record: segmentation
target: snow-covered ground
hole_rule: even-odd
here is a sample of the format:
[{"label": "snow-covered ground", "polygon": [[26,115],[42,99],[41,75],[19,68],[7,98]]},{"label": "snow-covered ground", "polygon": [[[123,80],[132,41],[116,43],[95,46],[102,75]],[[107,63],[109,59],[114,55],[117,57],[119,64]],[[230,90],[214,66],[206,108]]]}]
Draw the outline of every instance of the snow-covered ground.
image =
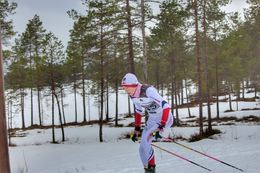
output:
[{"label": "snow-covered ground", "polygon": [[[10,147],[10,156],[12,173],[88,173],[144,173],[138,153],[139,144],[127,139],[119,139],[125,134],[132,131],[133,127],[124,127],[116,128],[105,125],[103,129],[103,138],[105,142],[99,143],[99,129],[98,125],[89,125],[87,126],[73,126],[65,128],[66,142],[59,144],[51,144],[51,129],[39,129],[23,131],[18,131],[16,136],[25,136],[12,138],[12,143],[16,145],[15,147]],[[223,132],[210,138],[191,143],[179,140],[178,142],[217,158],[242,169],[249,173],[259,173],[260,169],[260,127],[259,123],[239,123],[229,126],[225,125],[213,126]],[[157,166],[157,173],[189,173],[187,172],[197,173],[208,172],[208,171],[188,162],[178,158],[158,149],[155,149]],[[240,171],[177,145],[173,143],[158,143],[155,144],[189,159],[210,169],[214,172],[221,173],[225,172],[232,173],[240,172]],[[221,117],[228,116],[243,117],[253,115],[260,117],[260,110],[241,111],[241,109],[248,108],[260,108],[259,102],[239,102],[239,111],[224,113],[228,108],[228,103],[220,103]],[[198,127],[172,127],[172,135],[188,138],[193,134],[198,132]],[[187,109],[180,109],[180,118],[184,121],[187,116]],[[122,124],[127,125],[133,121],[133,118],[126,118],[119,122]],[[61,140],[61,133],[60,129],[56,129],[56,138]],[[198,116],[198,108],[195,107],[191,109],[193,115]],[[212,106],[212,115],[215,116],[215,103]],[[235,110],[236,106],[234,101],[233,109]],[[251,98],[251,95],[246,96]]]},{"label": "snow-covered ground", "polygon": [[[94,125],[95,126],[75,127],[66,128],[67,141],[62,144],[50,144],[51,134],[51,130],[35,130],[27,131],[27,137],[12,139],[19,146],[10,148],[11,167],[13,173],[25,172],[34,173],[129,173],[141,173],[143,170],[138,154],[138,143],[134,143],[130,140],[125,139],[121,140],[117,138],[133,128],[114,128],[104,127],[104,134],[105,142],[100,143],[98,137],[98,126]],[[219,159],[236,166],[250,173],[258,173],[260,169],[259,163],[260,161],[260,125],[238,125],[236,126],[220,126],[215,128],[220,129],[223,133],[219,135],[215,135],[213,139],[206,139],[198,142],[190,143],[183,141],[179,142],[195,149],[197,149]],[[207,172],[201,168],[166,153],[160,150],[155,149],[157,164],[157,173],[168,173],[174,172],[183,173],[192,172],[196,173]],[[191,160],[207,167],[215,172],[223,173],[224,172],[241,172],[237,170],[179,146],[173,143],[156,143],[156,144]],[[193,127],[185,128],[176,128],[171,130],[178,135],[189,136],[199,129]]]}]

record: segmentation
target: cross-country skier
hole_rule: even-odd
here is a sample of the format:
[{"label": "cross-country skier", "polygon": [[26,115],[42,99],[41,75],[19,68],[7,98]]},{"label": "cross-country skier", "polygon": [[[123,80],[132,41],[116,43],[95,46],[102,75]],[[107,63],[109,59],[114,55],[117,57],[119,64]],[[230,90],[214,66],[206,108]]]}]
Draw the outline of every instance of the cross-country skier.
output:
[{"label": "cross-country skier", "polygon": [[173,117],[170,111],[170,107],[168,103],[160,96],[158,92],[153,86],[139,83],[138,79],[135,75],[131,73],[127,73],[123,78],[121,84],[123,88],[129,95],[134,104],[135,110],[135,129],[134,133],[130,138],[135,142],[137,139],[138,134],[140,134],[141,130],[141,118],[144,114],[143,109],[144,107],[148,113],[148,119],[142,133],[139,151],[140,156],[145,169],[145,173],[155,173],[155,158],[154,151],[151,145],[153,138],[152,134],[157,131],[162,132],[171,127],[173,123]]}]

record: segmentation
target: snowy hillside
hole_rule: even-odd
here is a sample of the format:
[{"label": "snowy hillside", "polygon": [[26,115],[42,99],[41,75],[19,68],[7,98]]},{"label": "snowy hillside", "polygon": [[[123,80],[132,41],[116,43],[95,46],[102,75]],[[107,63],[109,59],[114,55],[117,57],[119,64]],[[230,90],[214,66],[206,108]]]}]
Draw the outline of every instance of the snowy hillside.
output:
[{"label": "snowy hillside", "polygon": [[[120,124],[124,124],[124,127],[116,128],[106,124],[103,130],[105,142],[100,143],[98,135],[99,129],[98,125],[91,125],[78,127],[72,126],[65,128],[66,142],[59,144],[51,144],[51,129],[41,129],[22,131],[17,131],[17,137],[11,138],[12,142],[15,146],[10,148],[10,156],[12,172],[17,173],[25,172],[30,173],[140,173],[144,172],[142,166],[138,153],[138,143],[134,143],[128,139],[122,139],[122,136],[132,131],[134,127],[126,127],[129,123],[133,122],[133,118],[128,118],[120,117]],[[178,142],[187,146],[195,149],[242,169],[246,172],[251,173],[258,173],[260,169],[259,163],[260,161],[260,125],[259,121],[235,121],[231,120],[213,127],[222,130],[221,134],[212,136],[212,138],[190,143],[185,140],[178,140]],[[186,173],[190,172],[195,173],[209,172],[208,171],[186,161],[178,158],[158,149],[155,149],[157,166],[157,173],[173,173],[171,172]],[[165,143],[158,142],[157,145],[182,156],[208,168],[217,173],[227,172],[232,173],[240,172],[240,171],[187,149],[172,143]],[[221,110],[221,117],[230,117],[234,116],[240,118],[252,115],[260,117],[260,110],[247,110],[241,111],[241,109],[247,109],[260,108],[259,102],[239,102],[239,111],[224,113],[228,106],[228,102],[222,102],[220,106]],[[181,136],[184,138],[188,138],[193,134],[198,132],[198,127],[172,127],[172,136]],[[187,120],[187,108],[180,109],[180,116],[182,121]],[[192,115],[198,116],[198,107],[191,108]],[[57,139],[61,139],[60,129],[56,129]],[[216,105],[212,104],[212,115],[215,115],[214,111]],[[127,107],[126,101],[122,101],[122,106]],[[206,114],[206,106],[205,110],[204,114]],[[251,95],[246,96],[251,98]]]}]

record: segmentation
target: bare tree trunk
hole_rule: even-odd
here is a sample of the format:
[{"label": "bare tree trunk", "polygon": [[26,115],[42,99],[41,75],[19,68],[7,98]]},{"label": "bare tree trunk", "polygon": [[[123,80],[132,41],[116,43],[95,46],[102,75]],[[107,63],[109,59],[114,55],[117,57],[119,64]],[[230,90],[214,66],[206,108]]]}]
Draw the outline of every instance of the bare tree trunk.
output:
[{"label": "bare tree trunk", "polygon": [[184,102],[184,98],[183,87],[184,89],[183,85],[183,81],[180,82],[181,86],[181,90],[180,88],[181,92],[181,103],[183,106]]},{"label": "bare tree trunk", "polygon": [[147,50],[146,41],[145,26],[145,7],[144,0],[141,0],[141,28],[142,34],[143,50],[143,64],[144,80],[146,84],[148,81],[148,74],[147,59]]},{"label": "bare tree trunk", "polygon": [[206,24],[207,26],[206,19],[206,2],[208,1],[204,0],[203,3],[203,28],[204,32],[203,30],[204,38],[204,49],[205,65],[206,81],[206,94],[207,100],[208,116],[208,131],[211,132],[212,132],[212,126],[211,113],[210,100],[210,96],[209,79],[209,74],[208,63],[207,46],[207,28]]},{"label": "bare tree trunk", "polygon": [[174,113],[174,82],[172,76],[171,78],[171,111],[173,115]]},{"label": "bare tree trunk", "polygon": [[[103,124],[103,112],[104,96],[104,53],[103,55],[104,47],[104,42],[103,38],[104,40],[103,30],[103,26],[101,26],[100,31],[100,93],[101,91],[100,96],[100,107],[101,105],[100,112],[99,127],[99,136],[100,142],[103,142],[103,130],[102,132]],[[102,16],[101,18],[101,22],[103,20]]]},{"label": "bare tree trunk", "polygon": [[20,89],[20,93],[21,103],[21,111],[22,125],[22,129],[25,129],[25,124],[24,109],[24,90],[22,89]]},{"label": "bare tree trunk", "polygon": [[65,136],[63,124],[62,120],[62,116],[59,100],[57,94],[55,93],[55,89],[54,92],[53,92],[56,99],[57,104],[58,108],[59,116],[60,123],[62,134],[62,140],[64,143],[65,139]]},{"label": "bare tree trunk", "polygon": [[118,81],[117,79],[115,84],[116,98],[116,102],[115,107],[116,105],[115,110],[115,126],[118,126]]},{"label": "bare tree trunk", "polygon": [[77,123],[77,117],[78,119],[77,110],[77,97],[76,84],[74,80],[73,91],[74,89],[74,102],[75,116],[75,123]]},{"label": "bare tree trunk", "polygon": [[176,80],[175,78],[174,85],[174,91],[175,105],[176,121],[176,124],[179,125],[179,117],[178,109],[178,105],[177,101],[178,103],[177,98],[176,84]]},{"label": "bare tree trunk", "polygon": [[107,76],[106,87],[106,120],[108,123],[109,119],[109,91],[108,82],[108,78]]},{"label": "bare tree trunk", "polygon": [[191,117],[191,114],[189,104],[189,98],[188,93],[187,89],[188,91],[187,86],[188,88],[187,84],[187,80],[185,77],[185,86],[186,98],[186,102],[188,110],[189,117]]},{"label": "bare tree trunk", "polygon": [[129,70],[131,73],[135,73],[134,60],[133,46],[132,35],[132,29],[131,12],[131,8],[129,4],[129,0],[126,0],[126,6],[127,18],[126,16],[127,21],[128,39],[128,57],[129,63],[130,67],[129,65]]},{"label": "bare tree trunk", "polygon": [[61,88],[61,104],[62,114],[64,126],[66,124],[66,120],[64,108],[64,104],[63,99],[64,95],[63,90],[65,89]]},{"label": "bare tree trunk", "polygon": [[30,85],[31,88],[30,89],[31,103],[31,127],[33,124],[33,112],[34,108],[33,103],[33,81],[34,83],[33,79],[32,70],[33,72],[32,67],[32,62],[33,64],[32,55],[32,47],[30,43],[29,59],[30,63],[29,61],[30,75],[31,75],[30,78],[31,82],[30,80],[31,84],[30,82],[31,87]]},{"label": "bare tree trunk", "polygon": [[201,62],[200,48],[199,37],[198,14],[198,9],[197,0],[194,0],[194,6],[195,24],[196,42],[196,49],[197,67],[198,85],[198,92],[199,110],[199,123],[200,131],[199,129],[200,135],[203,135],[203,119],[202,102],[202,96],[201,79]]},{"label": "bare tree trunk", "polygon": [[130,101],[130,97],[128,95],[128,116],[131,116],[131,108]]},{"label": "bare tree trunk", "polygon": [[8,132],[9,142],[8,142],[10,147],[11,143],[12,145],[11,139],[12,125],[13,124],[12,119],[13,118],[12,111],[12,106],[13,108],[12,101],[12,100],[11,97],[8,103],[8,117],[7,115],[8,123]]},{"label": "bare tree trunk", "polygon": [[216,63],[215,71],[216,75],[216,104],[217,116],[218,121],[220,117],[219,104],[219,85],[218,70],[218,59],[217,54],[215,59]]},{"label": "bare tree trunk", "polygon": [[245,87],[244,80],[242,80],[242,98],[245,99]]},{"label": "bare tree trunk", "polygon": [[[219,70],[218,65],[218,55],[215,55],[215,69],[216,85],[216,103],[217,119],[219,120],[220,113],[219,112],[219,79],[218,68]],[[214,40],[216,44],[217,41],[217,34],[215,30],[214,32]],[[216,25],[214,21],[214,28],[216,28],[215,25]]]},{"label": "bare tree trunk", "polygon": [[[236,109],[238,112],[238,103],[240,99],[240,84],[242,83],[238,82],[237,83],[237,88],[238,86],[236,93],[237,91],[236,104]],[[243,92],[243,91],[242,90],[242,92]]]},{"label": "bare tree trunk", "polygon": [[160,81],[160,74],[159,73],[160,65],[158,61],[156,63],[156,69],[154,70],[156,82],[156,89],[157,87],[159,91]]},{"label": "bare tree trunk", "polygon": [[240,99],[240,82],[237,82],[236,86],[237,84],[237,89],[235,86],[237,97],[237,99]]},{"label": "bare tree trunk", "polygon": [[170,87],[168,85],[167,88],[167,95],[166,93],[167,97],[167,102],[170,103],[170,93],[169,95],[170,91]]},{"label": "bare tree trunk", "polygon": [[103,74],[103,57],[101,57],[101,66],[102,64],[101,71],[101,80],[100,78],[101,85],[100,102],[101,106],[100,107],[100,112],[99,127],[100,127],[99,130],[99,136],[100,142],[103,142],[103,133],[102,129],[103,125],[103,105],[104,99],[103,101],[104,95],[103,97],[104,89],[104,80],[102,76]]},{"label": "bare tree trunk", "polygon": [[162,82],[161,87],[161,95],[163,98],[164,94],[164,84]]},{"label": "bare tree trunk", "polygon": [[5,105],[4,86],[4,81],[3,64],[2,45],[1,36],[2,38],[1,34],[2,30],[0,25],[0,116],[0,139],[0,168],[1,172],[6,173],[10,173],[11,169],[10,171],[9,153],[8,148],[7,133],[6,120]]},{"label": "bare tree trunk", "polygon": [[54,110],[54,90],[52,85],[52,91],[51,89],[52,95],[51,93],[52,99],[52,143],[56,143],[55,136],[55,125]]},{"label": "bare tree trunk", "polygon": [[230,85],[229,88],[229,103],[230,111],[233,111],[232,107],[232,103],[231,92],[232,90]]},{"label": "bare tree trunk", "polygon": [[[178,101],[178,105],[181,105],[181,96],[180,89],[178,84],[176,84],[177,86],[176,85],[177,91],[176,89]],[[177,81],[177,83],[178,83],[178,82]]]},{"label": "bare tree trunk", "polygon": [[31,91],[30,95],[31,93],[31,127],[33,124],[33,90],[32,87],[30,93]]},{"label": "bare tree trunk", "polygon": [[[171,103],[172,101],[171,107],[171,111],[173,115],[174,113],[174,109],[173,111],[174,107],[174,84],[173,77],[171,77]],[[173,122],[177,124],[179,123],[179,120],[177,116],[176,118],[176,122]]]},{"label": "bare tree trunk", "polygon": [[83,115],[83,122],[87,122],[86,115],[86,100],[85,96],[86,98],[85,85],[85,68],[84,57],[84,53],[85,52],[81,51],[81,57],[82,55],[81,60],[81,69],[82,77],[81,75],[82,87],[82,99]]},{"label": "bare tree trunk", "polygon": [[174,95],[175,103],[175,108],[176,120],[176,124],[179,125],[179,121],[178,106],[177,90],[177,84],[176,69],[176,64],[175,55],[173,54],[171,58],[171,62],[172,66],[171,71],[172,79],[172,83]]},{"label": "bare tree trunk", "polygon": [[239,108],[238,103],[238,97],[236,100],[236,110],[238,111]]},{"label": "bare tree trunk", "polygon": [[86,101],[85,96],[85,83],[84,74],[82,77],[82,92],[83,96],[82,94],[83,103],[82,101],[83,105],[82,104],[83,108],[83,122],[84,122],[88,121],[86,119],[86,103],[85,99]]},{"label": "bare tree trunk", "polygon": [[90,99],[89,94],[87,97],[88,101],[87,99],[88,105],[88,119],[89,117],[88,121],[91,121],[91,117],[90,112],[91,112],[90,107],[91,109],[90,104]]},{"label": "bare tree trunk", "polygon": [[39,88],[38,88],[37,92],[38,98],[38,107],[39,121],[39,125],[42,126],[42,121],[41,116],[42,118],[41,113],[41,92]]}]

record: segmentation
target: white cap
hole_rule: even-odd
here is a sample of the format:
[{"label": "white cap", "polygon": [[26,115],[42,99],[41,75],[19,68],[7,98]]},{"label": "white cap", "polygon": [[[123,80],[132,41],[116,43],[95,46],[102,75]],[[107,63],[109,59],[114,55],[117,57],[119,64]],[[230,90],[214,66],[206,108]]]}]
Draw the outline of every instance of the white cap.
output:
[{"label": "white cap", "polygon": [[123,78],[121,84],[123,86],[134,86],[139,84],[137,77],[133,74],[131,73],[127,73]]}]

